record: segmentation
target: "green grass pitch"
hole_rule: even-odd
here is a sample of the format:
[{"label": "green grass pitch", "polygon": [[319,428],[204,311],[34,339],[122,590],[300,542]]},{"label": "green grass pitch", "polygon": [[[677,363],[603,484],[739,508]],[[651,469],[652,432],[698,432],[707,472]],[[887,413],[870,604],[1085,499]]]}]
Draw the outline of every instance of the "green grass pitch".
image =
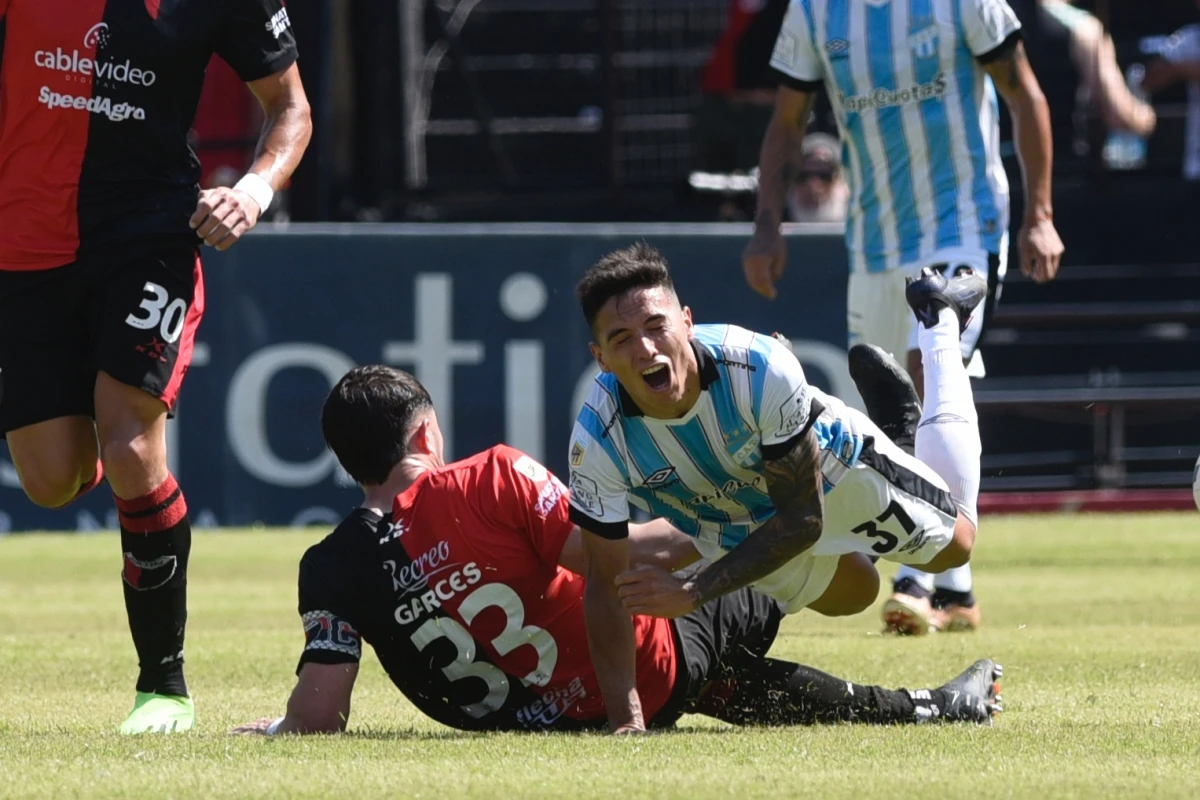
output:
[{"label": "green grass pitch", "polygon": [[135,659],[123,616],[116,535],[34,535],[0,538],[0,797],[333,797],[748,798],[835,797],[984,798],[1196,797],[1200,783],[1200,514],[985,517],[974,562],[985,627],[973,634],[901,639],[879,636],[878,608],[852,619],[828,620],[807,613],[787,619],[773,654],[811,664],[856,681],[914,688],[945,681],[978,656],[993,656],[1005,666],[1005,712],[991,728],[952,726],[874,728],[850,726],[739,731],[699,717],[684,717],[678,732],[638,739],[558,735],[471,735],[447,730],[418,716],[388,682],[372,655],[365,659],[347,736],[335,737],[233,737],[226,732],[239,723],[282,713],[303,635],[295,611],[297,558],[323,531],[227,531],[196,534],[192,550],[188,672],[198,711],[197,731],[172,738],[122,738],[114,732],[132,701]]}]

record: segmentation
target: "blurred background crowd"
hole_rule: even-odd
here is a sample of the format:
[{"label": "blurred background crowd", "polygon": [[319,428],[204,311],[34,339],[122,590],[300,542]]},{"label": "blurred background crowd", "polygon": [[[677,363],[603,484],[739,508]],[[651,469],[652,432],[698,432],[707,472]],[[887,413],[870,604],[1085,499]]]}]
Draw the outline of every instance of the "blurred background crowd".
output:
[{"label": "blurred background crowd", "polygon": [[[767,64],[789,0],[289,0],[288,9],[301,49],[301,70],[313,108],[314,140],[291,185],[270,210],[276,222],[743,222],[753,217],[759,144],[771,111],[775,76]],[[1008,0],[1023,23],[1025,48],[1049,104],[1053,123],[1055,224],[1066,246],[1063,268],[1054,283],[1036,287],[1011,271],[987,339],[988,377],[975,388],[985,443],[984,492],[1093,488],[1141,491],[1190,485],[1200,437],[1195,409],[1200,401],[1200,22],[1200,0]],[[232,183],[247,166],[260,123],[255,101],[223,62],[214,60],[193,133],[207,184]],[[848,196],[837,129],[828,100],[822,97],[798,153],[787,206],[790,221],[834,223],[821,229],[832,238],[846,212]],[[1001,146],[1013,194],[1012,219],[1022,218],[1021,180],[1002,103]],[[692,266],[745,294],[736,255]],[[790,269],[796,276],[823,266],[797,257]],[[818,311],[801,303],[786,310],[799,320]]]},{"label": "blurred background crowd", "polygon": [[[274,213],[302,221],[548,220],[695,221],[746,219],[754,201],[754,170],[776,78],[767,64],[788,0],[289,0],[289,9],[301,47],[303,76],[314,107],[315,137],[310,154]],[[1057,210],[1087,216],[1110,199],[1135,216],[1145,210],[1147,200],[1195,201],[1200,179],[1200,6],[1195,0],[1154,0],[1138,3],[1109,0],[1011,0],[1025,28],[1026,49],[1053,111]],[[234,181],[247,164],[259,123],[255,101],[226,66],[214,59],[194,133],[208,185]],[[796,221],[837,221],[844,212],[847,191],[839,166],[838,132],[827,101],[822,101],[800,153],[788,213]],[[1004,120],[1004,146],[1018,205],[1020,184]]]}]

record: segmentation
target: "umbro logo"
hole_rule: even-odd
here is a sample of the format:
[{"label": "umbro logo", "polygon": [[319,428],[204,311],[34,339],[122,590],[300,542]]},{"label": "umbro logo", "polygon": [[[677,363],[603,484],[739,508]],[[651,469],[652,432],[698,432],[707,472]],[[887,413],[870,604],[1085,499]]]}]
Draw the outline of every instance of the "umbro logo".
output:
[{"label": "umbro logo", "polygon": [[848,42],[844,39],[839,38],[828,41],[826,45],[826,51],[831,58],[837,58],[844,57],[847,53],[849,46]]},{"label": "umbro logo", "polygon": [[643,482],[644,486],[651,489],[656,489],[664,487],[679,480],[675,466],[669,466],[658,470],[647,476]]}]

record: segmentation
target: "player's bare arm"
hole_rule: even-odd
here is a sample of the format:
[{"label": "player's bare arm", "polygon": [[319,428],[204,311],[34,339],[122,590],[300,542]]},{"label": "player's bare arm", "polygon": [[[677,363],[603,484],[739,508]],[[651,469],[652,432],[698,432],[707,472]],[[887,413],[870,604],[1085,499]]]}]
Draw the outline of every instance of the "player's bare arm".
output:
[{"label": "player's bare arm", "polygon": [[[629,523],[630,564],[655,566],[670,571],[679,570],[697,561],[701,556],[691,538],[674,527],[669,521],[660,518],[644,523]],[[577,525],[568,536],[558,561],[559,565],[579,575],[584,575],[583,533]]]},{"label": "player's bare arm", "polygon": [[232,733],[238,734],[255,733],[269,735],[288,733],[302,734],[337,733],[345,730],[350,714],[351,695],[358,671],[358,663],[330,664],[307,663],[300,670],[297,684],[289,699],[285,716],[279,719],[264,718],[235,728]]},{"label": "player's bare arm", "polygon": [[610,731],[620,734],[644,731],[645,726],[640,699],[636,686],[636,645],[632,621],[617,593],[616,578],[629,568],[629,539],[607,539],[584,530],[583,537],[585,587],[583,604],[590,653],[607,711]]},{"label": "player's bare arm", "polygon": [[782,275],[786,262],[786,249],[780,230],[787,188],[791,183],[794,158],[800,147],[815,98],[815,92],[801,91],[782,85],[777,88],[773,114],[765,132],[760,154],[758,200],[754,233],[743,254],[742,261],[747,283],[757,292],[770,299],[776,296],[774,284]]},{"label": "player's bare arm", "polygon": [[1048,105],[1028,60],[1022,42],[1015,41],[1002,46],[997,52],[984,58],[983,66],[1010,110],[1013,120],[1015,148],[1021,165],[1025,191],[1025,212],[1018,238],[1018,253],[1022,273],[1038,282],[1047,282],[1055,277],[1064,248],[1053,223],[1052,182],[1052,131]]},{"label": "player's bare arm", "polygon": [[813,546],[820,537],[823,526],[823,496],[818,445],[814,434],[809,430],[784,457],[766,462],[764,470],[769,495],[776,509],[775,515],[724,556],[702,570],[692,579],[686,582],[658,568],[642,567],[627,572],[619,577],[621,599],[630,613],[673,618],[684,615],[712,600],[747,586],[765,577]]},{"label": "player's bare arm", "polygon": [[1155,93],[1167,88],[1180,81],[1191,82],[1200,82],[1200,60],[1180,61],[1174,62],[1163,59],[1157,59],[1148,66],[1143,83],[1143,88],[1150,93]]},{"label": "player's bare arm", "polygon": [[234,187],[221,187],[202,191],[190,224],[206,244],[222,251],[229,248],[254,226],[270,204],[274,194],[285,186],[298,165],[310,141],[312,128],[310,110],[297,66],[293,64],[283,71],[248,84],[265,112],[264,128],[258,143],[254,162],[249,171]]}]

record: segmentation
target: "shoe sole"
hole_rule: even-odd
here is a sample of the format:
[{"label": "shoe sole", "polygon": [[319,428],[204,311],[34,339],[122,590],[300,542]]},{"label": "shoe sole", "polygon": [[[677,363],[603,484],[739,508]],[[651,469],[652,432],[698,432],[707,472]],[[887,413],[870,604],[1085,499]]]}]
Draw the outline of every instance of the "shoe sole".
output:
[{"label": "shoe sole", "polygon": [[949,633],[959,633],[974,632],[978,626],[969,620],[958,617],[949,619],[942,630]]},{"label": "shoe sole", "polygon": [[889,599],[883,607],[882,616],[886,626],[886,632],[891,632],[899,635],[922,636],[935,632],[939,630],[932,620],[916,609],[901,601],[894,599]]}]

